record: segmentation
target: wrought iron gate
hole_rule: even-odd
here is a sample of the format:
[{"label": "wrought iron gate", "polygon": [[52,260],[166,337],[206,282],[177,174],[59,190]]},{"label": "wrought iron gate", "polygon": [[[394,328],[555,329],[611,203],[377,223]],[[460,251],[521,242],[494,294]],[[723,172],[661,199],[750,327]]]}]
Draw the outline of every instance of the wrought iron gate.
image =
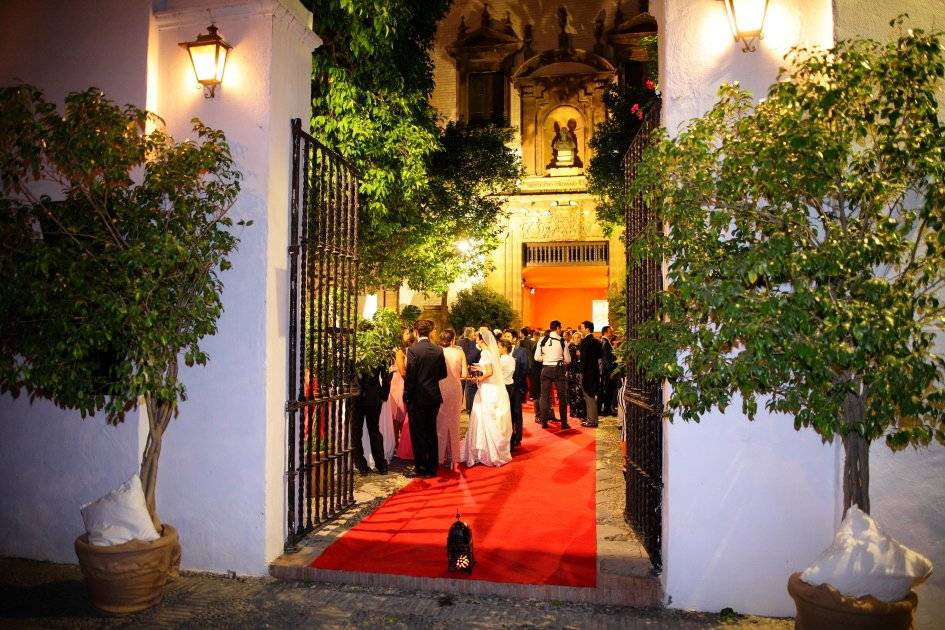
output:
[{"label": "wrought iron gate", "polygon": [[287,509],[286,551],[294,551],[298,540],[319,525],[334,518],[354,503],[354,483],[350,427],[357,387],[354,371],[356,305],[357,301],[358,182],[356,170],[340,156],[303,131],[300,118],[292,120],[293,160],[290,212],[288,370],[286,499]]},{"label": "wrought iron gate", "polygon": [[[662,569],[661,546],[662,522],[662,393],[660,383],[645,379],[641,371],[628,366],[622,403],[626,412],[622,435],[626,445],[625,479],[626,483],[626,498],[625,517],[640,537],[656,572]],[[641,234],[655,217],[639,195],[629,200],[625,216],[627,263],[626,308],[626,340],[632,339],[637,335],[640,326],[657,315],[656,293],[662,288],[661,263],[656,260],[647,260],[635,265],[630,257],[630,243]],[[642,124],[623,158],[625,181],[628,186],[635,178],[642,154],[659,122],[661,103],[658,99],[647,111]]]}]

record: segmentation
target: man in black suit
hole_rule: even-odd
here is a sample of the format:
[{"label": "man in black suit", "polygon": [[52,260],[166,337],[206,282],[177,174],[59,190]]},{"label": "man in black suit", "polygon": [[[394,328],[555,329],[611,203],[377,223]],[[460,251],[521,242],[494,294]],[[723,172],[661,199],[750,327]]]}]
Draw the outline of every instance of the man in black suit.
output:
[{"label": "man in black suit", "polygon": [[601,378],[600,362],[602,355],[602,343],[593,336],[594,326],[593,322],[586,320],[579,325],[579,330],[583,336],[579,349],[581,361],[581,388],[587,411],[587,419],[580,424],[586,427],[598,427],[598,404],[596,397],[600,384]]},{"label": "man in black suit", "polygon": [[598,405],[599,415],[608,416],[616,415],[615,403],[612,401],[615,397],[616,383],[612,374],[615,367],[615,356],[613,344],[613,331],[609,325],[602,328],[600,369],[601,373],[601,382],[598,394]]},{"label": "man in black suit", "polygon": [[438,382],[447,376],[447,369],[442,348],[430,342],[429,336],[433,329],[433,322],[429,320],[420,320],[414,325],[419,340],[407,349],[406,358],[406,375],[404,385],[404,400],[407,407],[410,426],[410,434],[414,453],[416,477],[434,477],[437,473],[437,444],[436,419],[442,400]]},{"label": "man in black suit", "polygon": [[359,393],[355,401],[355,413],[351,429],[354,464],[360,474],[365,475],[369,473],[362,443],[363,429],[366,423],[371,451],[378,474],[387,474],[387,463],[384,451],[382,435],[379,428],[379,419],[383,402],[388,399],[391,383],[391,373],[387,366],[380,366],[371,372],[359,375]]}]

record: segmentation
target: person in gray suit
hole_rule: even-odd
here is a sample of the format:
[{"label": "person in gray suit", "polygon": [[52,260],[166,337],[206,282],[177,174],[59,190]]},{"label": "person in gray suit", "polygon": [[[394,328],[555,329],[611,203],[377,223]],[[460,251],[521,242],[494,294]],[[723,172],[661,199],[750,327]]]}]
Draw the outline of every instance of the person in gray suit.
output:
[{"label": "person in gray suit", "polygon": [[419,340],[408,348],[406,354],[406,372],[403,397],[407,408],[410,425],[410,436],[414,452],[415,470],[411,476],[428,477],[436,477],[438,461],[436,419],[442,399],[438,382],[447,376],[447,368],[442,348],[430,341],[429,336],[435,326],[431,320],[418,320],[414,326]]}]

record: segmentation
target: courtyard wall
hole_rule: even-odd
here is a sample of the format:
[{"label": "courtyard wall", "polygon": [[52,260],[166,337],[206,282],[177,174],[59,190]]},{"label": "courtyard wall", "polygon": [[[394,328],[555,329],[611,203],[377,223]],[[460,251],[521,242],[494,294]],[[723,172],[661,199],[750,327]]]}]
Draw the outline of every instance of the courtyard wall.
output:
[{"label": "courtyard wall", "polygon": [[[239,170],[243,173],[242,190],[230,216],[254,221],[254,226],[239,230],[240,247],[232,258],[233,269],[224,273],[224,309],[217,334],[202,344],[211,357],[207,367],[180,369],[188,395],[164,439],[157,493],[158,513],[181,531],[184,568],[262,575],[281,550],[284,533],[284,404],[286,396],[286,284],[291,118],[309,119],[311,51],[321,42],[311,30],[311,16],[297,0],[171,0],[126,2],[64,3],[17,0],[2,4],[4,23],[27,23],[25,41],[0,41],[0,80],[6,85],[19,78],[37,84],[56,100],[69,91],[97,86],[116,102],[146,105],[165,119],[168,131],[180,140],[189,137],[192,116],[225,132]],[[0,448],[0,554],[73,562],[72,540],[83,530],[77,507],[116,487],[136,471],[148,424],[144,417],[113,429],[98,417],[84,421],[47,403],[2,398],[0,410],[5,429]],[[223,83],[214,99],[205,99],[194,79],[187,52],[177,45],[203,32],[212,20],[232,46]]]},{"label": "courtyard wall", "polygon": [[[753,423],[740,414],[741,402],[735,399],[726,411],[712,410],[695,425],[678,419],[664,424],[663,581],[668,605],[685,609],[714,610],[731,607],[740,612],[784,616],[794,615],[794,607],[785,587],[789,574],[804,567],[829,544],[839,518],[838,494],[839,444],[824,445],[812,431],[796,433],[791,417],[766,413],[762,406]],[[713,0],[678,0],[652,3],[661,33],[660,50],[661,86],[664,98],[663,125],[674,136],[687,121],[704,113],[714,104],[719,84],[736,81],[760,98],[775,79],[783,54],[795,43],[830,45],[832,41],[832,13],[830,0],[771,0],[765,36],[754,53],[743,53],[733,40],[722,4]]]}]

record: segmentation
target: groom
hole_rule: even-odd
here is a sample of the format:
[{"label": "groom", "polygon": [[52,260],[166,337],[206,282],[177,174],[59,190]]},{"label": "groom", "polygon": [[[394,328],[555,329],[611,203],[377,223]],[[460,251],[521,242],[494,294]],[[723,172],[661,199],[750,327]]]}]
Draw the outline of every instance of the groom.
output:
[{"label": "groom", "polygon": [[438,382],[447,376],[447,369],[442,348],[430,342],[429,336],[433,329],[433,322],[429,320],[418,320],[414,326],[419,340],[408,348],[406,354],[406,372],[403,397],[407,408],[410,425],[410,432],[415,462],[415,476],[424,477],[435,477],[437,469],[437,444],[436,419],[442,400]]}]

